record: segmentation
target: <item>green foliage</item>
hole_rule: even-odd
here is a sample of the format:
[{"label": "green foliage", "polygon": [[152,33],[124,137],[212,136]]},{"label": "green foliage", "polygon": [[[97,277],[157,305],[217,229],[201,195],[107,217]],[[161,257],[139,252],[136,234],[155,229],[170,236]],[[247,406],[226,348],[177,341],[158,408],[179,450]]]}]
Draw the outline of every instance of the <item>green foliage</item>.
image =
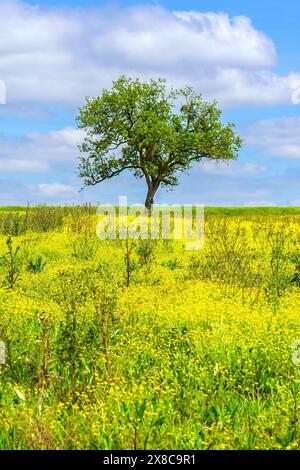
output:
[{"label": "green foliage", "polygon": [[297,286],[298,287],[300,287],[300,257],[299,253],[294,253],[291,257],[291,261],[293,264],[295,268],[295,270],[291,278],[291,283]]},{"label": "green foliage", "polygon": [[271,228],[268,235],[268,239],[271,250],[270,265],[270,270],[266,285],[266,291],[270,299],[276,303],[280,297],[282,297],[292,282],[289,261],[290,257],[287,252],[287,246],[288,240],[284,226],[275,232]]},{"label": "green foliage", "polygon": [[41,273],[44,269],[47,263],[44,260],[42,255],[40,255],[33,258],[28,261],[27,270],[32,273]]},{"label": "green foliage", "polygon": [[136,246],[137,241],[133,239],[129,239],[128,234],[125,240],[119,239],[118,242],[122,250],[124,259],[125,271],[125,281],[126,287],[129,287],[131,280],[132,275],[139,267],[139,263],[133,257],[134,250]]},{"label": "green foliage", "polygon": [[125,170],[131,171],[136,178],[145,178],[148,189],[145,205],[149,209],[153,203],[154,196],[160,186],[171,188],[178,183],[178,173],[188,171],[194,163],[204,159],[219,160],[236,159],[241,145],[241,140],[234,132],[232,123],[222,125],[221,112],[217,107],[216,102],[207,103],[189,87],[183,89],[167,91],[165,79],[151,80],[145,83],[122,76],[114,82],[111,90],[104,90],[101,96],[87,99],[86,105],[81,108],[77,119],[79,128],[85,130],[86,136],[79,149],[83,155],[80,160],[79,171],[85,185],[94,185],[118,175]]},{"label": "green foliage", "polygon": [[157,244],[155,240],[147,239],[143,240],[139,240],[136,248],[136,252],[138,256],[140,266],[144,268],[149,272],[149,271],[154,260],[155,254],[155,249]]},{"label": "green foliage", "polygon": [[170,259],[162,263],[163,266],[169,268],[167,269],[173,270],[177,269],[181,267],[180,264],[177,259]]},{"label": "green foliage", "polygon": [[99,241],[96,235],[95,224],[95,219],[93,215],[83,215],[79,216],[75,213],[71,213],[68,219],[68,233],[70,237],[70,243],[72,250],[72,254],[76,259],[81,260],[87,260],[93,257],[96,253],[98,246]]},{"label": "green foliage", "polygon": [[20,277],[21,265],[22,263],[20,255],[20,246],[17,246],[14,250],[13,244],[13,240],[10,236],[6,241],[7,248],[7,252],[2,258],[2,263],[6,269],[6,276],[2,284],[7,286],[11,289],[13,289]]},{"label": "green foliage", "polygon": [[31,207],[0,207],[0,233],[12,236],[19,236],[29,231],[40,232],[47,232],[55,230],[62,230],[65,221],[71,217],[73,218],[81,218],[81,216],[89,216],[96,213],[96,208],[91,206],[89,203],[81,206],[68,206],[64,207],[60,206],[57,207],[44,205]]},{"label": "green foliage", "polygon": [[13,236],[17,236],[21,235],[26,232],[26,213],[22,212],[13,213],[7,212],[0,214],[0,222],[1,232],[6,235]]}]

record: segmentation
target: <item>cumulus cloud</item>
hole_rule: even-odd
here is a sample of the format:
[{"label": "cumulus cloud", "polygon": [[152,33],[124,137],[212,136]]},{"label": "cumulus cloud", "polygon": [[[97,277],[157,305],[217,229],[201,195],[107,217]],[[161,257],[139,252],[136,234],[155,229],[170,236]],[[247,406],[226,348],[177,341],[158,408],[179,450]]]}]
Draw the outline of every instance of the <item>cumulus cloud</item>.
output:
[{"label": "cumulus cloud", "polygon": [[76,167],[77,159],[79,152],[77,146],[82,141],[83,135],[82,131],[69,126],[59,130],[54,130],[47,133],[35,132],[28,133],[18,140],[14,140],[6,138],[0,138],[0,169],[2,172],[21,171],[31,171],[35,172],[47,171],[52,168],[67,168],[65,169]]},{"label": "cumulus cloud", "polygon": [[0,187],[0,198],[2,204],[19,205],[25,205],[26,203],[35,204],[45,204],[43,203],[55,204],[82,203],[91,199],[88,194],[79,193],[77,184],[70,179],[65,181],[55,182],[49,182],[33,184],[34,183],[29,184],[21,178],[20,174],[18,174],[18,179],[2,179]]},{"label": "cumulus cloud", "polygon": [[30,186],[31,190],[35,191],[37,194],[37,196],[43,197],[48,199],[52,199],[53,197],[58,200],[62,198],[71,197],[71,198],[77,195],[78,191],[72,186],[68,184],[56,183],[41,183],[39,184]]},{"label": "cumulus cloud", "polygon": [[293,159],[300,159],[300,117],[287,117],[285,118],[279,118],[260,121],[253,124],[248,128],[246,135],[246,141],[248,144],[258,146],[262,148],[263,155],[285,157]]},{"label": "cumulus cloud", "polygon": [[274,44],[265,34],[256,30],[247,17],[241,16],[232,18],[223,13],[181,12],[172,11],[156,6],[138,6],[131,8],[104,8],[88,9],[44,8],[40,6],[33,6],[18,0],[2,0],[0,4],[0,77],[7,82],[7,102],[36,101],[79,104],[86,95],[92,96],[99,94],[103,86],[109,86],[112,80],[122,74],[147,78],[154,76],[164,76],[175,85],[191,84],[207,98],[217,98],[223,106],[258,105],[271,105],[290,102],[294,83],[300,76],[292,73],[282,77],[271,70],[277,61]]},{"label": "cumulus cloud", "polygon": [[263,173],[267,170],[266,166],[258,164],[252,163],[247,163],[241,164],[234,162],[212,161],[207,160],[200,163],[198,168],[205,173],[236,176],[239,175],[253,175]]},{"label": "cumulus cloud", "polygon": [[0,80],[0,105],[6,103],[6,85],[4,81],[2,80]]},{"label": "cumulus cloud", "polygon": [[0,157],[0,170],[2,173],[7,172],[19,172],[24,173],[28,172],[32,173],[45,172],[49,171],[50,169],[49,163],[45,161],[31,160],[24,159],[22,160],[5,158],[1,159]]}]

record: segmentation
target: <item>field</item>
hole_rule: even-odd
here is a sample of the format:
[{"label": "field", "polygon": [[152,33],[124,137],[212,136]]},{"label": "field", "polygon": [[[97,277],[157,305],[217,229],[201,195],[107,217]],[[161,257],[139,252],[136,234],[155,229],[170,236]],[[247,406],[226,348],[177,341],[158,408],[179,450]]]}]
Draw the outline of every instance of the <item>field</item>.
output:
[{"label": "field", "polygon": [[205,214],[205,246],[200,251],[185,251],[182,242],[169,240],[99,240],[95,233],[97,220],[93,207],[46,207],[0,209],[0,338],[6,345],[6,363],[0,365],[0,388],[1,410],[0,449],[300,449],[299,423],[300,381],[297,341],[300,337],[300,212],[299,208],[208,209]]}]

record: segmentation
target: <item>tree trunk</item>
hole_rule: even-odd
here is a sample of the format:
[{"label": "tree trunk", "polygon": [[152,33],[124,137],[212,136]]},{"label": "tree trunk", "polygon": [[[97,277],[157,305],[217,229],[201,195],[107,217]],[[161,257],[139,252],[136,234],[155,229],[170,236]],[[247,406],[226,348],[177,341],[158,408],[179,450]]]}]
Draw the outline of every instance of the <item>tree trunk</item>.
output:
[{"label": "tree trunk", "polygon": [[148,211],[148,215],[151,215],[153,203],[154,201],[155,191],[152,185],[148,185],[148,189],[146,198],[145,202],[145,206]]}]

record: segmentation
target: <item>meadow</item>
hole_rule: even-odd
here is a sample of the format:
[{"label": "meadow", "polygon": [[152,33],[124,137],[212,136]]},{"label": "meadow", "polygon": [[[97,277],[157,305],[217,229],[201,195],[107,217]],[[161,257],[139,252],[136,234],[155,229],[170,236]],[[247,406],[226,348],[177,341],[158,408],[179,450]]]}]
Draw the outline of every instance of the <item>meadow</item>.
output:
[{"label": "meadow", "polygon": [[6,363],[0,365],[0,449],[299,449],[300,368],[296,341],[300,339],[300,208],[207,209],[205,213],[205,246],[199,251],[185,251],[181,241],[163,240],[98,240],[95,231],[97,219],[92,206],[62,208],[41,206],[34,208],[3,208],[0,212],[0,338],[6,344]]}]

